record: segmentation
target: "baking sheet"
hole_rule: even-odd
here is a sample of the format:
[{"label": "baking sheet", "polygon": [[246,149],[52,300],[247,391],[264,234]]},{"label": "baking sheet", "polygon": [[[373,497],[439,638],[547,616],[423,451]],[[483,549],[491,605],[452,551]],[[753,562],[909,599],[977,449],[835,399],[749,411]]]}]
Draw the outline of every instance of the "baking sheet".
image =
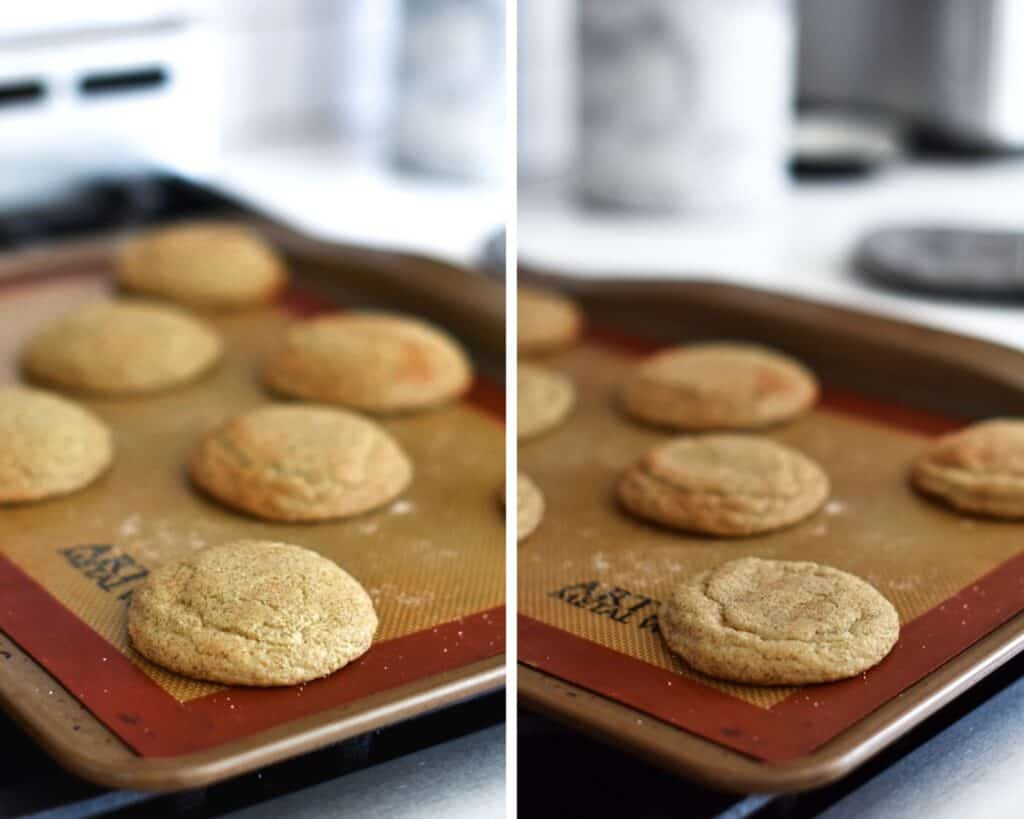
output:
[{"label": "baking sheet", "polygon": [[[251,312],[207,317],[225,337],[227,356],[214,372],[181,389],[144,397],[117,399],[75,396],[113,427],[117,452],[114,468],[91,487],[68,498],[0,509],[0,627],[56,681],[50,696],[69,693],[139,757],[184,759],[177,772],[160,765],[160,775],[141,786],[178,787],[257,765],[251,740],[270,729],[286,729],[331,711],[336,729],[340,707],[353,730],[372,711],[374,724],[386,724],[381,697],[393,692],[391,722],[409,713],[412,688],[417,709],[480,690],[482,673],[493,682],[503,654],[504,534],[497,494],[503,480],[504,431],[502,390],[486,378],[479,379],[466,400],[438,409],[381,422],[413,458],[415,473],[411,488],[389,506],[346,521],[307,525],[271,524],[228,511],[192,489],[184,467],[202,433],[232,414],[274,400],[259,383],[260,363],[294,318],[336,305],[299,283],[274,307]],[[335,560],[361,581],[373,597],[380,621],[376,642],[364,657],[324,680],[284,689],[243,689],[192,681],[158,668],[131,651],[125,632],[125,613],[130,593],[156,564],[235,537],[276,539],[311,547]],[[14,378],[16,348],[40,322],[109,289],[108,264],[103,256],[41,276],[9,279],[0,286],[0,381]],[[55,731],[72,746],[81,725],[43,730],[23,708],[16,691],[3,690],[5,705],[52,745]],[[247,759],[210,771],[210,750],[235,746],[244,739]],[[205,769],[188,776],[192,757],[203,757]],[[311,747],[308,735],[292,752]],[[321,744],[331,734],[320,724]]]},{"label": "baking sheet", "polygon": [[[831,498],[821,512],[792,528],[754,538],[722,540],[679,533],[637,520],[620,509],[613,490],[622,470],[669,434],[628,420],[614,405],[614,389],[639,356],[674,340],[722,337],[711,327],[692,327],[683,297],[674,304],[677,330],[650,323],[665,334],[656,338],[594,322],[584,344],[540,362],[572,376],[579,392],[578,407],[567,423],[550,434],[520,445],[520,469],[537,481],[547,501],[546,516],[536,533],[521,544],[519,555],[519,658],[529,667],[577,688],[562,696],[540,691],[541,680],[528,672],[520,686],[528,702],[543,702],[570,722],[588,723],[590,707],[577,695],[588,691],[621,706],[615,729],[606,721],[598,732],[613,740],[628,718],[642,734],[645,721],[680,728],[706,742],[673,750],[663,730],[655,753],[665,762],[721,784],[720,772],[731,770],[741,787],[754,761],[779,769],[779,787],[803,763],[807,781],[837,775],[842,767],[814,753],[1024,609],[1024,530],[1020,525],[961,517],[917,495],[906,482],[908,465],[932,435],[958,427],[964,420],[840,387],[827,388],[821,405],[804,419],[769,430],[768,435],[808,453],[823,465],[834,483]],[[768,688],[720,683],[688,669],[666,649],[657,630],[657,612],[676,579],[744,555],[817,561],[853,572],[875,584],[896,606],[901,616],[902,638],[888,659],[864,675],[842,683],[798,688]],[[772,328],[763,320],[747,324],[754,340],[771,343]],[[769,770],[746,779],[747,787],[767,787],[772,778]],[[733,755],[723,759],[710,752],[712,744]],[[623,309],[642,322],[627,297]],[[732,292],[716,303],[721,307],[739,296]],[[602,303],[605,317],[613,315],[610,303]],[[621,282],[611,290],[620,293],[630,287]]]}]

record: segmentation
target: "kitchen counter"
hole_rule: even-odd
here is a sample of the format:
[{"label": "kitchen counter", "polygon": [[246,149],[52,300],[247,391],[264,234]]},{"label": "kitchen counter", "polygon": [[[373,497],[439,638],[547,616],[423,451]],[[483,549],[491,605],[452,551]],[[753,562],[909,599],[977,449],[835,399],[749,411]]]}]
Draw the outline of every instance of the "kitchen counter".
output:
[{"label": "kitchen counter", "polygon": [[476,260],[485,241],[504,224],[505,193],[499,184],[440,179],[398,170],[378,158],[365,155],[344,142],[323,138],[256,147],[227,153],[209,179],[199,180],[235,197],[244,203],[320,238],[354,242],[377,247],[429,254],[464,265]]},{"label": "kitchen counter", "polygon": [[917,222],[1024,230],[1024,158],[995,161],[919,161],[894,167],[874,177],[833,181],[806,181],[793,186],[786,200],[771,212],[733,220],[687,219],[676,216],[649,217],[580,208],[562,182],[520,188],[518,237],[520,263],[593,277],[714,278],[872,311],[990,340],[1024,349],[1024,301],[1012,306],[968,304],[887,292],[862,283],[850,272],[848,259],[855,242],[872,227]]}]

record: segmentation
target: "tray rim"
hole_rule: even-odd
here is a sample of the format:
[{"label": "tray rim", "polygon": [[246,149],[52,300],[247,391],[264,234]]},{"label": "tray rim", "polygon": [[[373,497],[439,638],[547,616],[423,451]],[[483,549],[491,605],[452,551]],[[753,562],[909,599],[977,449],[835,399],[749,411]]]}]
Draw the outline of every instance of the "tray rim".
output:
[{"label": "tray rim", "polygon": [[[8,691],[9,679],[0,679],[0,708],[67,771],[99,785],[112,788],[168,792],[204,786],[503,688],[506,680],[506,652],[294,720],[196,753],[167,757],[144,757],[136,754],[39,663],[4,632],[8,652],[32,665],[52,688],[60,690],[81,709],[81,718],[125,752],[123,758],[95,757],[75,737],[74,732],[49,719],[33,720],[32,710],[46,707],[46,697],[20,698]],[[493,359],[504,342],[503,330],[498,343],[494,323],[504,318],[485,306],[474,328],[471,308],[474,295],[495,301],[489,290],[503,290],[503,283],[452,264],[412,254],[393,252],[311,238],[258,215],[233,213],[225,218],[266,232],[289,253],[302,256],[318,267],[334,264],[376,279],[376,285],[394,298],[396,288],[410,284],[413,297],[435,310],[450,305],[460,331],[468,327],[477,345]],[[17,288],[64,276],[68,266],[79,265],[82,276],[109,262],[111,249],[122,234],[110,233],[100,236],[55,243],[9,252],[0,257],[0,286]],[[350,715],[366,700],[375,701],[371,707]],[[408,275],[417,269],[432,275]],[[317,275],[312,277],[314,284],[325,284]]]},{"label": "tray rim", "polygon": [[[812,752],[798,759],[779,763],[762,762],[664,722],[643,712],[518,661],[517,686],[520,703],[594,738],[623,749],[665,770],[714,788],[735,793],[790,793],[821,787],[842,778],[1024,650],[1024,612],[1018,613],[931,673]],[[958,364],[1014,391],[1024,405],[1024,353],[1002,345],[872,313],[744,285],[697,278],[679,280],[569,276],[520,265],[520,283],[551,287],[571,295],[636,297],[641,293],[691,297],[725,306],[745,298],[747,311],[781,321],[780,312],[795,313],[807,324],[826,319],[854,322],[843,331],[846,335],[868,336],[902,352],[939,352]]]},{"label": "tray rim", "polygon": [[[505,653],[451,671],[432,676],[373,696],[392,698],[387,702],[347,718],[344,712],[353,710],[355,703],[323,711],[196,753],[171,757],[143,757],[133,753],[122,760],[97,760],[58,728],[32,721],[0,693],[0,708],[67,771],[99,785],[111,788],[166,792],[202,787],[381,728],[481,695],[499,690],[505,685]],[[84,711],[119,744],[124,743],[82,706]],[[67,691],[60,683],[47,674],[53,685]],[[34,659],[19,648],[19,652],[34,664]]]},{"label": "tray rim", "polygon": [[854,320],[859,328],[831,326],[830,332],[866,341],[883,342],[899,351],[935,355],[938,349],[947,363],[960,365],[1015,390],[1024,402],[1024,349],[1019,350],[1006,345],[863,309],[794,295],[788,292],[722,280],[694,277],[682,279],[646,278],[640,275],[634,278],[587,277],[582,275],[566,275],[540,268],[530,267],[520,264],[518,284],[536,285],[572,294],[626,297],[642,291],[665,297],[691,296],[723,307],[742,302],[742,309],[755,314],[777,313],[784,307],[791,315],[786,319],[802,324],[820,323],[825,318]]}]

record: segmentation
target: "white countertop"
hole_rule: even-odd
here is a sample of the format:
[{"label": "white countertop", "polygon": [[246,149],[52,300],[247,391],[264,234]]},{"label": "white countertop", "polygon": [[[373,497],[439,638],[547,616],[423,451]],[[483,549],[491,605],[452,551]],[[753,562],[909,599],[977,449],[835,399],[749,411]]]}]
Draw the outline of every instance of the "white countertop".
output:
[{"label": "white countertop", "polygon": [[956,819],[967,815],[989,819],[1009,819],[1020,816],[1021,796],[1021,768],[1024,758],[1020,740],[1022,708],[1024,704],[1024,680],[1018,680],[999,693],[823,812],[820,819],[887,819],[891,817],[929,817],[933,819]]},{"label": "white countertop", "polygon": [[1024,230],[1024,159],[985,162],[921,162],[897,166],[873,178],[834,182],[807,182],[794,186],[785,202],[771,212],[731,222],[689,219],[677,216],[654,217],[584,209],[576,203],[564,183],[520,187],[518,236],[520,263],[594,277],[714,278],[873,311],[999,342],[1024,349],[1024,306],[964,304],[900,295],[868,287],[849,273],[848,257],[857,239],[870,228],[896,223],[921,222]]},{"label": "white countertop", "polygon": [[[941,162],[934,160],[899,165],[875,177],[828,183],[811,181],[794,186],[785,201],[774,211],[731,221],[665,216],[650,217],[580,208],[563,182],[519,187],[519,260],[577,275],[716,278],[882,313],[1024,349],[1024,305],[978,305],[903,295],[868,287],[849,272],[848,257],[857,239],[874,226],[911,222],[1024,229],[1024,159],[992,161]],[[434,179],[405,173],[358,155],[343,143],[324,138],[311,138],[227,153],[211,179],[206,180],[279,219],[319,237],[429,254],[465,264],[475,258],[485,240],[504,222],[505,196],[500,186]]]},{"label": "white countertop", "polygon": [[476,259],[485,241],[504,223],[505,195],[500,185],[433,178],[399,171],[387,164],[358,154],[343,143],[324,138],[264,146],[226,153],[211,178],[203,180],[293,227],[324,239],[360,243],[376,247],[424,253],[464,264]]}]

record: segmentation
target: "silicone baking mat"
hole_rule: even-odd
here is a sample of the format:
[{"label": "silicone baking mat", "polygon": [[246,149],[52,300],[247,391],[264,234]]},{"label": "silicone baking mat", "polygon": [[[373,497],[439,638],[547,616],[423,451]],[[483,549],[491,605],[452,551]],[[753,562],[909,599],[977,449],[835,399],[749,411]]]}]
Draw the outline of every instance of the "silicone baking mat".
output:
[{"label": "silicone baking mat", "polygon": [[[75,396],[112,426],[117,455],[112,470],[83,492],[39,504],[0,507],[0,628],[137,754],[147,757],[172,757],[214,747],[297,719],[503,654],[504,523],[496,496],[503,481],[503,395],[496,386],[479,378],[467,399],[443,408],[381,421],[412,457],[415,473],[411,487],[389,506],[346,521],[309,525],[272,524],[235,514],[198,493],[188,482],[184,464],[204,432],[233,414],[274,400],[261,386],[260,363],[295,317],[335,307],[294,288],[274,307],[250,312],[206,317],[224,335],[227,356],[217,369],[184,388],[144,397],[115,399]],[[238,537],[280,540],[313,548],[339,563],[369,589],[381,623],[369,653],[328,678],[300,686],[272,689],[224,687],[187,679],[149,664],[129,647],[124,623],[131,594],[154,566],[204,547]],[[17,348],[39,323],[108,290],[109,278],[103,267],[0,283],[0,383],[15,380]]]},{"label": "silicone baking mat", "polygon": [[[621,509],[615,498],[615,484],[625,468],[670,433],[633,423],[615,407],[615,388],[639,356],[659,348],[659,343],[593,330],[581,345],[539,362],[570,375],[578,389],[578,403],[569,420],[555,431],[519,446],[519,469],[534,479],[547,499],[544,520],[519,549],[519,662],[634,709],[638,724],[651,717],[758,760],[777,763],[805,757],[1024,609],[1024,525],[959,516],[916,494],[907,483],[907,468],[931,437],[959,426],[953,419],[827,387],[819,406],[804,418],[766,431],[769,436],[805,452],[824,466],[832,481],[832,495],[823,509],[806,521],[783,531],[745,539],[714,539],[675,532],[637,520]],[[744,555],[825,563],[860,575],[881,590],[898,608],[902,626],[899,643],[880,665],[857,678],[837,683],[796,688],[742,686],[718,682],[689,669],[667,650],[658,631],[658,612],[674,583],[696,572]]]}]

